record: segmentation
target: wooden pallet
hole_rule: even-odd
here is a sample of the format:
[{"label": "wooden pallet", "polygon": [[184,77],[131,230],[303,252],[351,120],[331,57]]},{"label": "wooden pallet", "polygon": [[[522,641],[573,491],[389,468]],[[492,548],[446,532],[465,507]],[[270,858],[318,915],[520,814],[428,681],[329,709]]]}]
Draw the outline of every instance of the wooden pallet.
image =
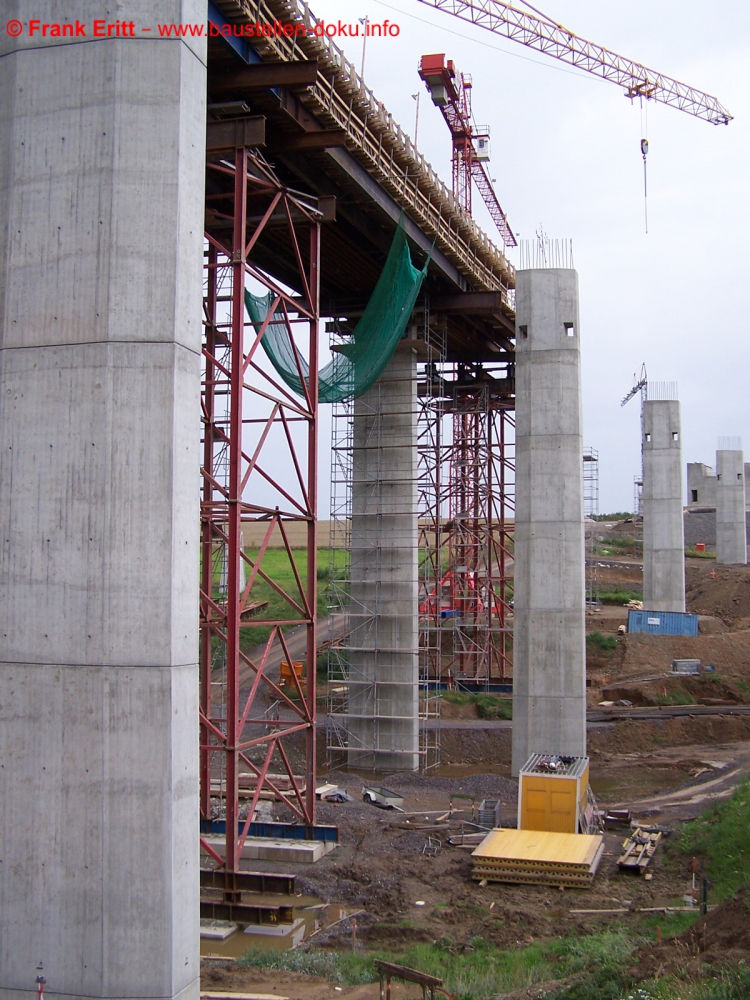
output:
[{"label": "wooden pallet", "polygon": [[617,862],[619,869],[634,871],[641,875],[646,870],[657,848],[662,836],[661,832],[649,833],[644,831],[639,827],[627,838],[623,842],[623,852]]}]

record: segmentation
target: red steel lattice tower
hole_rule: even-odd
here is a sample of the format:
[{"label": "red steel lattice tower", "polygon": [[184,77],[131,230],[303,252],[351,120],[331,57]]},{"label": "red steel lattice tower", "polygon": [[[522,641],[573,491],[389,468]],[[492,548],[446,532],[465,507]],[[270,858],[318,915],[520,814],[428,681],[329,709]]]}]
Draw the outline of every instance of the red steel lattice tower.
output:
[{"label": "red steel lattice tower", "polygon": [[[236,872],[258,802],[268,792],[285,805],[290,819],[311,827],[315,822],[316,501],[320,222],[316,201],[286,190],[260,156],[244,147],[208,158],[202,399],[203,449],[201,521],[201,691],[200,722],[202,851],[228,874]],[[285,324],[306,390],[304,398],[291,394],[265,360],[260,340],[270,322]],[[297,265],[293,276],[280,283],[255,260],[265,241]],[[259,330],[247,319],[244,298],[246,285],[267,292],[267,313]],[[302,630],[306,677],[293,668],[287,686],[281,681],[281,660],[294,665],[289,630]],[[303,551],[293,548],[292,529],[305,535]],[[243,528],[254,530],[253,549],[243,543]],[[280,557],[287,569],[282,581],[275,567]],[[240,783],[246,794],[246,807],[240,808]],[[221,831],[225,821],[223,842],[208,836]],[[275,546],[275,563],[268,559]],[[310,368],[303,372],[303,356]]]},{"label": "red steel lattice tower", "polygon": [[439,402],[439,413],[451,416],[451,434],[444,439],[434,433],[426,446],[436,449],[434,464],[439,470],[439,501],[426,518],[422,534],[424,551],[430,562],[431,579],[420,607],[424,648],[431,661],[430,676],[458,683],[487,684],[507,678],[512,674],[511,633],[512,542],[514,507],[513,412],[512,379],[478,383],[458,378],[449,397]]}]

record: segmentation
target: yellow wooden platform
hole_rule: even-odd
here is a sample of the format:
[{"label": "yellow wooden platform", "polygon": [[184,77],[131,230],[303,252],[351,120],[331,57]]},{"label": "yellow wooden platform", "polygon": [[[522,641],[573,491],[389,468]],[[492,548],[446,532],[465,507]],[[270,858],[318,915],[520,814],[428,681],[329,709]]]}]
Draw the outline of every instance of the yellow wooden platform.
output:
[{"label": "yellow wooden platform", "polygon": [[547,865],[549,864],[589,868],[594,860],[602,840],[601,836],[525,830],[498,829],[492,831],[472,853],[473,859],[508,861]]}]

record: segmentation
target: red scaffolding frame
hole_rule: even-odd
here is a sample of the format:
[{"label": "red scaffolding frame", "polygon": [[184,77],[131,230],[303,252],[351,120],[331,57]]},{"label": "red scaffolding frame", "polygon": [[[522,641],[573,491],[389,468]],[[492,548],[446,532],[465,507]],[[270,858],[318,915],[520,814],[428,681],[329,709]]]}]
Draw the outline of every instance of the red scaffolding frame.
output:
[{"label": "red scaffolding frame", "polygon": [[[316,503],[320,229],[321,215],[315,200],[286,189],[258,153],[243,146],[208,161],[202,398],[203,448],[201,515],[200,669],[201,847],[225,873],[239,872],[241,853],[259,801],[269,793],[288,810],[290,819],[311,828],[315,823],[316,695]],[[260,342],[270,321],[285,324],[306,392],[304,398],[290,392],[266,361]],[[247,283],[268,293],[268,312],[258,330],[246,316],[244,296]],[[306,677],[292,666],[286,685],[281,678],[281,660],[294,665],[291,629],[305,650]],[[287,268],[283,283],[271,275],[268,262],[281,254]],[[274,545],[287,569],[282,581],[268,556]],[[223,851],[207,836],[225,822]],[[255,525],[254,549],[243,544],[243,527]],[[292,530],[305,532],[303,551],[293,547]]]},{"label": "red scaffolding frame", "polygon": [[514,429],[512,389],[498,379],[495,392],[489,380],[472,387],[457,381],[452,392],[436,409],[441,424],[443,415],[451,415],[451,437],[444,439],[439,427],[427,442],[436,452],[431,464],[437,471],[439,497],[422,529],[423,560],[429,560],[431,581],[420,606],[422,648],[432,663],[429,674],[437,680],[488,684],[508,678],[512,675],[512,567],[515,467],[513,455]]}]

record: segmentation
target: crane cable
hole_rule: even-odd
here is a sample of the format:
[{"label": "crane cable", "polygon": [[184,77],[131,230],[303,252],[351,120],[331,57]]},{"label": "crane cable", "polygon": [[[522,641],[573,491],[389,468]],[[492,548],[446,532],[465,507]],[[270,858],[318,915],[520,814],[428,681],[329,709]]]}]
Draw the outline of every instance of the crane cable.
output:
[{"label": "crane cable", "polygon": [[641,134],[640,147],[643,161],[644,181],[644,201],[645,223],[645,232],[648,233],[648,214],[647,191],[647,157],[649,145],[648,138],[648,127],[647,102],[644,111],[644,106],[643,95],[640,98],[641,122]]}]

